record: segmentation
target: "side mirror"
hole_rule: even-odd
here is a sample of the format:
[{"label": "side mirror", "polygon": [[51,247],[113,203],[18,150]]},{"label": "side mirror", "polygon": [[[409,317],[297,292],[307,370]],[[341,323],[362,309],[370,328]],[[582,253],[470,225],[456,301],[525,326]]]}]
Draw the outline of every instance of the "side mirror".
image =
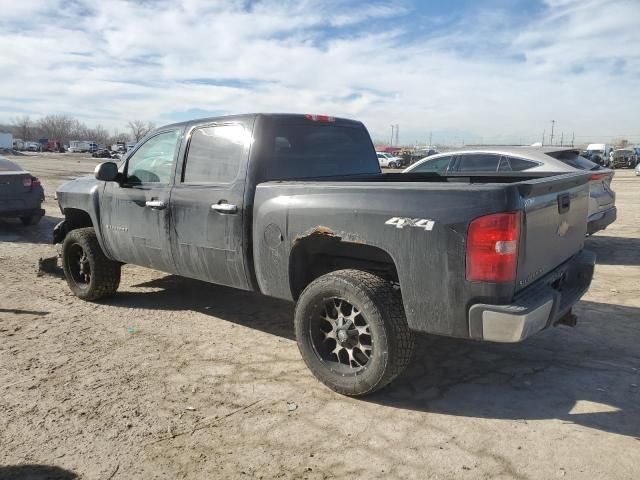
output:
[{"label": "side mirror", "polygon": [[94,173],[97,180],[110,182],[111,181],[116,181],[118,177],[118,167],[116,163],[112,162],[104,162],[96,166]]}]

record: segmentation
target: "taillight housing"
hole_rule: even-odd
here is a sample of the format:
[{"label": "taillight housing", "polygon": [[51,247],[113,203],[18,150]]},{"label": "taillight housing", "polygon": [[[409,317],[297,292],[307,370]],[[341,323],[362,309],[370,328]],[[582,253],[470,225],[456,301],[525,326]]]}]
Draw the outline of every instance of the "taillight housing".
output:
[{"label": "taillight housing", "polygon": [[38,187],[42,186],[41,185],[41,181],[36,177],[31,176],[31,188]]},{"label": "taillight housing", "polygon": [[24,176],[22,182],[24,187],[32,188],[32,177],[30,176],[26,176],[25,178]]},{"label": "taillight housing", "polygon": [[511,282],[515,280],[518,260],[518,246],[520,234],[521,215],[520,211],[514,211],[483,216],[475,219],[469,225],[467,236],[466,279],[470,281],[499,282]]}]

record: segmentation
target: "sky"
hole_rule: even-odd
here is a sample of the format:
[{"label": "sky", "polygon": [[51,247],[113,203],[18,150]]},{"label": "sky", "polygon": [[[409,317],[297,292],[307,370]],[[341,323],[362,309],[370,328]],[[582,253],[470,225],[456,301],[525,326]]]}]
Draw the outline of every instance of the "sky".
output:
[{"label": "sky", "polygon": [[558,0],[416,1],[266,0],[262,1],[172,0],[95,0],[0,0],[0,124],[20,115],[71,114],[91,126],[98,124],[123,131],[128,120],[139,119],[162,124],[208,116],[255,112],[283,112],[327,114],[362,120],[376,140],[389,140],[392,124],[398,124],[402,144],[427,143],[431,134],[433,143],[530,143],[549,136],[553,119],[556,135],[575,136],[576,142],[608,141],[617,136],[640,142],[640,0]]}]

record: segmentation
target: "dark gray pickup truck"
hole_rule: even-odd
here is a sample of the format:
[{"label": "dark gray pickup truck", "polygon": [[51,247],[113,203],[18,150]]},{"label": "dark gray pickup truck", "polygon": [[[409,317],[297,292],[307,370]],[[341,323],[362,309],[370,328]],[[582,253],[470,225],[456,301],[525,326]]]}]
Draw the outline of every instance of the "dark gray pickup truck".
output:
[{"label": "dark gray pickup truck", "polygon": [[515,173],[466,174],[381,174],[372,142],[362,122],[317,115],[252,114],[199,120],[166,126],[151,133],[118,165],[109,161],[98,166],[94,177],[71,180],[56,192],[64,219],[54,230],[54,243],[60,243],[64,270],[70,289],[80,298],[93,300],[116,293],[123,262],[295,301],[295,330],[302,357],[316,377],[340,394],[361,395],[380,389],[397,376],[411,360],[415,331],[498,342],[518,342],[547,327],[576,322],[570,308],[588,288],[593,274],[595,255],[583,250],[589,195],[589,174]]}]

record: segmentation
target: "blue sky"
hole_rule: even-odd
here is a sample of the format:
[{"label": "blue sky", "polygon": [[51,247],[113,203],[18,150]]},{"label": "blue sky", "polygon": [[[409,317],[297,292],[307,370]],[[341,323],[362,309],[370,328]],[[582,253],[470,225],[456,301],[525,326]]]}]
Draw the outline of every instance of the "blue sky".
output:
[{"label": "blue sky", "polygon": [[558,131],[579,141],[607,141],[618,135],[640,142],[638,115],[640,108],[640,2],[636,0],[458,1],[371,1],[312,0],[218,1],[214,0],[154,1],[23,0],[4,5],[0,23],[0,124],[25,113],[35,118],[51,113],[69,113],[88,123],[123,129],[128,119],[145,119],[159,124],[210,115],[260,111],[274,111],[324,113],[363,120],[377,140],[388,138],[391,124],[399,124],[402,143],[425,142],[431,132],[435,141],[448,143],[501,142],[536,142],[555,119]]}]

